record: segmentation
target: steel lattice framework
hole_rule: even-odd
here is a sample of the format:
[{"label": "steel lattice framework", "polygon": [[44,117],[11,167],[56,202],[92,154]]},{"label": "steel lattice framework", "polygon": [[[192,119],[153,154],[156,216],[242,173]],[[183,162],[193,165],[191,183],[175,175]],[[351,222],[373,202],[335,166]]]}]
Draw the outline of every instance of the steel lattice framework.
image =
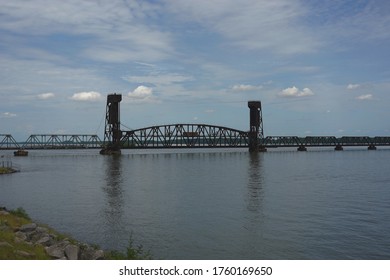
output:
[{"label": "steel lattice framework", "polygon": [[121,148],[194,148],[198,147],[200,148],[235,147],[248,147],[248,132],[238,130],[225,127],[202,124],[173,124],[169,125],[154,126],[130,131],[122,131],[123,135],[121,141]]},{"label": "steel lattice framework", "polygon": [[72,134],[34,134],[29,136],[21,148],[26,149],[79,149],[96,148],[100,148],[102,143],[100,139],[97,135],[83,134],[84,135]]},{"label": "steel lattice framework", "polygon": [[386,137],[350,136],[346,136],[337,138],[334,136],[309,136],[305,137],[291,136],[268,136],[260,140],[261,144],[267,147],[286,147],[309,146],[317,147],[336,146],[390,146],[390,137]]},{"label": "steel lattice framework", "polygon": [[0,134],[0,149],[19,149],[20,147],[18,143],[16,141],[12,136],[13,135],[7,134]]}]

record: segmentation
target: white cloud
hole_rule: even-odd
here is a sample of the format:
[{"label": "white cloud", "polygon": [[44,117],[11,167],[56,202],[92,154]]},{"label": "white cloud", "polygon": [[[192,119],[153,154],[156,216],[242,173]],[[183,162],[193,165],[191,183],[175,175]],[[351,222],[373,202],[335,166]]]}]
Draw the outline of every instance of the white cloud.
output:
[{"label": "white cloud", "polygon": [[54,97],[56,95],[53,93],[43,93],[38,95],[38,99],[44,100],[49,99]]},{"label": "white cloud", "polygon": [[132,98],[138,99],[142,99],[147,98],[152,96],[153,90],[152,88],[141,85],[142,86],[138,86],[134,91],[128,93],[128,96]]},{"label": "white cloud", "polygon": [[314,94],[311,89],[307,88],[302,89],[304,90],[300,90],[296,87],[294,86],[285,89],[280,92],[279,95],[283,97],[305,97],[314,95]]},{"label": "white cloud", "polygon": [[151,23],[156,15],[156,10],[161,5],[144,1],[139,3],[135,1],[104,1],[100,3],[93,1],[80,1],[76,0],[58,1],[34,0],[34,2],[12,1],[1,3],[1,10],[0,25],[2,29],[17,33],[27,32],[32,35],[49,35],[59,33],[77,37],[86,35],[93,39],[93,43],[85,44],[85,48],[80,50],[81,55],[100,61],[120,63],[136,59],[142,59],[146,61],[165,58],[174,52],[170,32],[159,30],[158,26]]},{"label": "white cloud", "polygon": [[362,86],[359,84],[349,84],[347,87],[348,90],[352,90],[360,88]]},{"label": "white cloud", "polygon": [[361,100],[371,100],[373,99],[373,95],[371,94],[364,94],[366,95],[361,95],[357,97],[356,98],[356,99]]},{"label": "white cloud", "polygon": [[89,91],[91,92],[81,92],[73,94],[73,95],[70,99],[77,101],[97,101],[101,100],[102,97],[100,93],[93,91]]},{"label": "white cloud", "polygon": [[1,114],[1,117],[6,118],[10,118],[18,116],[17,115],[13,113],[7,112],[5,112]]},{"label": "white cloud", "polygon": [[165,74],[161,73],[151,73],[150,75],[140,76],[136,76],[124,77],[123,79],[130,82],[145,83],[147,83],[152,84],[156,86],[163,85],[170,85],[176,83],[181,83],[190,80],[192,80],[192,77],[179,74],[175,73],[169,73]]},{"label": "white cloud", "polygon": [[158,100],[157,99],[153,94],[153,88],[142,85],[140,85],[131,92],[128,93],[127,97],[133,102],[155,102]]},{"label": "white cloud", "polygon": [[[188,93],[185,87],[185,83],[194,79],[190,76],[184,75],[177,73],[164,73],[164,71],[154,70],[149,73],[151,74],[136,76],[122,77],[122,79],[131,83],[140,84],[141,82],[143,87],[159,90],[160,98],[176,96],[183,95],[187,95]],[[135,92],[131,92],[136,96],[139,93]],[[156,101],[153,95],[153,100],[152,98],[148,99]]]},{"label": "white cloud", "polygon": [[231,88],[235,91],[252,91],[257,90],[262,88],[262,86],[258,86],[250,85],[241,84],[239,85],[235,85]]},{"label": "white cloud", "polygon": [[17,115],[13,113],[8,112],[4,112],[2,115],[3,117],[8,118],[16,117]]},{"label": "white cloud", "polygon": [[305,25],[305,18],[310,15],[306,6],[297,1],[288,0],[270,1],[246,0],[239,1],[233,0],[216,1],[202,0],[193,1],[189,0],[178,0],[176,1],[169,1],[168,8],[177,15],[182,18],[183,21],[196,22],[221,35],[227,39],[233,44],[251,50],[268,50],[272,52],[286,54],[306,53],[316,50],[320,44],[319,38],[315,32]]}]

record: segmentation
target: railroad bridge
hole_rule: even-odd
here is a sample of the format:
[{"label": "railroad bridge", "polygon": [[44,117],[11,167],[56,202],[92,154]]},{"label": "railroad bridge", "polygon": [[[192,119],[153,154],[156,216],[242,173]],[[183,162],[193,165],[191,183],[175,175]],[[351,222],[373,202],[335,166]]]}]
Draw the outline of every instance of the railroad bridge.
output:
[{"label": "railroad bridge", "polygon": [[269,148],[286,147],[297,147],[297,151],[306,151],[308,147],[333,147],[338,151],[343,150],[343,146],[367,146],[369,150],[375,150],[377,146],[390,146],[390,137],[372,137],[364,136],[354,137],[316,136],[299,137],[297,136],[264,136],[261,101],[248,101],[249,113],[249,131],[244,131],[222,126],[209,125],[205,124],[175,124],[154,126],[133,130],[121,130],[120,119],[120,103],[123,97],[119,94],[109,94],[107,98],[105,128],[103,148],[100,154],[111,154],[120,153],[120,149],[189,148],[233,148],[244,147],[249,148],[249,151],[265,151]]},{"label": "railroad bridge", "polygon": [[19,151],[14,155],[27,155],[23,150],[38,149],[101,149],[100,154],[118,154],[123,149],[151,149],[174,148],[247,148],[252,152],[265,151],[270,148],[287,147],[296,147],[298,151],[306,151],[308,147],[332,147],[340,152],[346,146],[365,146],[370,150],[374,150],[379,146],[390,146],[390,137],[384,136],[371,137],[365,136],[346,136],[338,138],[334,136],[309,136],[305,137],[291,136],[264,136],[261,101],[248,101],[249,115],[249,127],[248,132],[218,125],[180,123],[147,127],[134,130],[122,130],[120,119],[120,103],[122,99],[122,94],[109,94],[107,97],[104,136],[103,142],[97,135],[89,134],[31,134],[25,142],[18,142],[9,134],[0,134],[0,150],[11,149]]},{"label": "railroad bridge", "polygon": [[262,120],[261,101],[249,101],[248,106],[250,110],[250,127],[249,131],[243,131],[231,128],[221,126],[202,124],[175,124],[154,126],[128,131],[121,130],[120,121],[120,103],[123,97],[119,94],[109,94],[107,98],[105,128],[103,148],[100,153],[103,154],[113,154],[120,153],[120,149],[137,149],[170,148],[227,148],[248,147],[250,151],[256,151],[264,148],[259,145],[260,139],[264,138],[263,131]]}]

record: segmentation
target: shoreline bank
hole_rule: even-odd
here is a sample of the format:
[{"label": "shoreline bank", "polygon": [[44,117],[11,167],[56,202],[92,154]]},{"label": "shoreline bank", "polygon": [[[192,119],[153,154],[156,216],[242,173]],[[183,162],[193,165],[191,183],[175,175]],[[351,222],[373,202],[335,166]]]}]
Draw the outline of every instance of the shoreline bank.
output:
[{"label": "shoreline bank", "polygon": [[12,210],[0,206],[0,259],[7,260],[101,260],[146,259],[151,259],[150,254],[143,252],[141,247],[133,248],[131,240],[127,248],[126,254],[116,251],[103,251],[97,246],[80,242],[68,236],[59,233],[47,226],[38,224],[31,220],[23,208]]},{"label": "shoreline bank", "polygon": [[19,171],[18,170],[13,168],[5,167],[0,167],[0,175],[9,174],[15,173]]}]

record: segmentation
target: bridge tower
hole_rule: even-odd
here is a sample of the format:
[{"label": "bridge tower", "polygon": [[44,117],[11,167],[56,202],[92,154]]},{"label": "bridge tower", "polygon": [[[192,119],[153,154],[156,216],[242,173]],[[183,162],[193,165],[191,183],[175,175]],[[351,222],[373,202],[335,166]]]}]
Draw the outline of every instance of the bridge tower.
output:
[{"label": "bridge tower", "polygon": [[263,128],[262,114],[261,103],[260,101],[249,101],[248,106],[250,110],[250,128],[248,137],[249,139],[249,151],[251,152],[266,151],[266,148],[261,145],[261,141],[264,137]]},{"label": "bridge tower", "polygon": [[120,127],[120,103],[122,99],[122,94],[109,94],[107,97],[106,113],[105,128],[103,148],[100,152],[100,154],[120,154],[120,142],[122,134]]}]

